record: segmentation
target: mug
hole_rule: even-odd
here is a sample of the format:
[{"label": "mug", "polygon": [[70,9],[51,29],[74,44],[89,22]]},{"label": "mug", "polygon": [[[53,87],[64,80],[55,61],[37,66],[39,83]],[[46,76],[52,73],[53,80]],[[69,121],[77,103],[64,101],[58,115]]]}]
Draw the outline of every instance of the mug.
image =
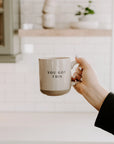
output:
[{"label": "mug", "polygon": [[[71,81],[71,70],[74,66],[75,65],[77,64],[76,61],[71,62],[70,58],[68,57],[55,57],[53,58],[47,58],[39,59],[39,68],[40,84],[40,91],[44,94],[48,95],[49,96],[56,96],[63,95],[69,92],[70,91],[72,82]],[[73,84],[75,84],[78,82],[73,82]]]}]

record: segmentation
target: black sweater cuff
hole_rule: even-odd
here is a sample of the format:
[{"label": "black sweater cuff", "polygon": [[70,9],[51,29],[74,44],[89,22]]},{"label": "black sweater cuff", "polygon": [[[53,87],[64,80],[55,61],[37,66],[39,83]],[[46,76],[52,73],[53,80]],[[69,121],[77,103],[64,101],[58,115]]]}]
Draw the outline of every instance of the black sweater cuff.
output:
[{"label": "black sweater cuff", "polygon": [[109,93],[105,100],[104,101],[100,109],[99,113],[95,122],[95,126],[107,131],[113,134],[114,134],[114,95],[113,93]]}]

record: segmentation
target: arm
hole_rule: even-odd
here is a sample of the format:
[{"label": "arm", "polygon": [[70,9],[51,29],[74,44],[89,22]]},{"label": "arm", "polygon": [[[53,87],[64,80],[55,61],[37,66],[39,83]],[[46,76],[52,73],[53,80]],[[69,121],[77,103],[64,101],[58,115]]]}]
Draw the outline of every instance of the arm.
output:
[{"label": "arm", "polygon": [[[99,111],[99,113],[95,123],[95,126],[99,127],[109,132],[114,134],[114,95],[106,90],[100,85],[95,73],[91,66],[88,63],[85,59],[81,58],[76,58],[76,60],[79,64],[78,68],[76,70],[72,79],[74,80],[78,79],[76,80],[81,81],[74,86],[74,87],[79,93],[83,95],[86,100],[94,107]],[[81,66],[81,70],[80,68]]]},{"label": "arm", "polygon": [[[102,104],[109,92],[107,91],[100,85],[96,75],[93,69],[92,68],[85,59],[81,58],[76,58],[77,63],[79,63],[79,65],[75,73],[74,72],[73,80],[77,79],[77,80],[81,81],[81,82],[77,83],[74,87],[79,93],[83,95],[86,100],[94,107],[99,111]],[[81,71],[80,69],[81,66]],[[80,80],[82,79],[82,81]]]},{"label": "arm", "polygon": [[113,134],[114,134],[114,95],[113,93],[109,93],[105,100],[104,101],[102,105],[96,120],[95,125],[97,127],[103,128],[102,129],[107,131]]}]

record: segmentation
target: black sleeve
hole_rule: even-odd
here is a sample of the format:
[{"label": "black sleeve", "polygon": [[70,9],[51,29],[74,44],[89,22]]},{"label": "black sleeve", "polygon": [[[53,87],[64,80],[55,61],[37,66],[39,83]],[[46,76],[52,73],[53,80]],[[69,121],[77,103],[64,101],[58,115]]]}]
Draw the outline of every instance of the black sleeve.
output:
[{"label": "black sleeve", "polygon": [[107,131],[113,134],[114,134],[114,95],[113,93],[109,93],[105,100],[104,101],[101,107],[95,123],[95,126]]}]

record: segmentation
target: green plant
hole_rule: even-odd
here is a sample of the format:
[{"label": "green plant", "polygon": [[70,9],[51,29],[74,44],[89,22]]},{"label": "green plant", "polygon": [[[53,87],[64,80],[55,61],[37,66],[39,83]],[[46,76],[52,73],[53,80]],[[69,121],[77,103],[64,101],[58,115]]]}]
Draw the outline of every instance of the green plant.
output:
[{"label": "green plant", "polygon": [[91,8],[92,1],[90,0],[88,2],[88,6],[86,7],[81,6],[83,5],[78,5],[79,10],[75,15],[84,17],[84,16],[96,14],[94,13],[96,12],[92,9]]}]

